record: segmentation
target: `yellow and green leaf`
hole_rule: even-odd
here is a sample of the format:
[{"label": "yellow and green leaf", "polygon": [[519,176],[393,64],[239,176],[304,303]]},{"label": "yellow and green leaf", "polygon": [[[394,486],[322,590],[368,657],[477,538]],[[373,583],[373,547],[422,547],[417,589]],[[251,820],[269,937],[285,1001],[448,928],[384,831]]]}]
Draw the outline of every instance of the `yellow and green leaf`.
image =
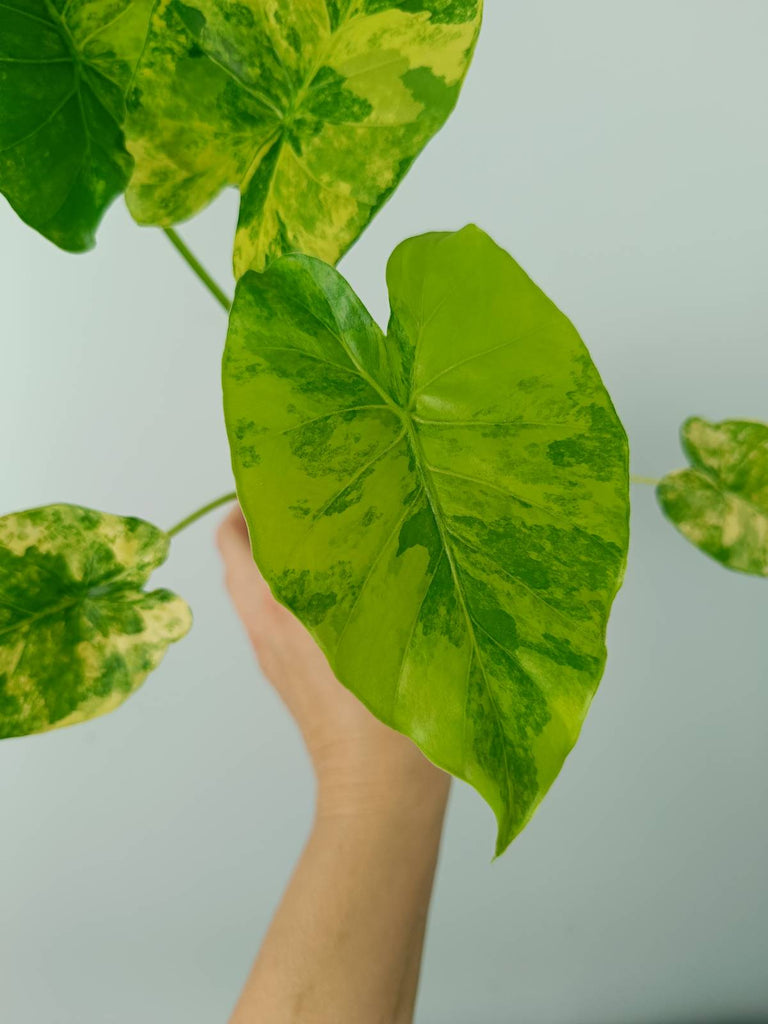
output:
[{"label": "yellow and green leaf", "polygon": [[381,720],[410,736],[434,763],[474,785],[497,815],[499,853],[527,823],[574,744],[604,669],[606,622],[624,571],[628,540],[628,453],[625,432],[577,330],[504,250],[473,225],[456,233],[434,233],[410,239],[395,249],[387,269],[392,316],[386,338],[338,271],[315,258],[287,254],[261,273],[247,272],[238,284],[223,361],[225,415],[239,499],[247,521],[255,559],[277,598],[296,613],[317,639],[336,674]]},{"label": "yellow and green leaf", "polygon": [[668,474],[657,486],[657,495],[663,512],[684,536],[701,550],[729,569],[760,576],[768,576],[768,425],[760,422],[735,420],[711,423],[693,416],[682,427],[682,443],[692,467]]},{"label": "yellow and green leaf", "polygon": [[112,515],[72,505],[58,504],[15,513],[0,518],[0,738],[37,733],[91,719],[114,709],[135,691],[161,660],[168,645],[184,636],[191,626],[191,612],[183,600],[166,589],[144,591],[150,573],[167,559],[169,535],[141,519]]},{"label": "yellow and green leaf", "polygon": [[416,156],[449,116],[467,70],[480,26],[481,0],[241,0],[158,0],[128,103],[127,138],[136,166],[127,195],[128,206],[138,222],[168,226],[196,214],[225,186],[238,186],[242,195],[233,262],[238,276],[250,267],[261,271],[270,259],[289,251],[304,252],[334,264],[359,235],[397,185]]},{"label": "yellow and green leaf", "polygon": [[124,114],[124,96],[144,42],[152,0],[4,0],[0,5],[0,190],[25,222],[64,249],[80,252],[93,247],[96,229],[108,205],[125,189],[133,163],[125,148],[121,126]]}]

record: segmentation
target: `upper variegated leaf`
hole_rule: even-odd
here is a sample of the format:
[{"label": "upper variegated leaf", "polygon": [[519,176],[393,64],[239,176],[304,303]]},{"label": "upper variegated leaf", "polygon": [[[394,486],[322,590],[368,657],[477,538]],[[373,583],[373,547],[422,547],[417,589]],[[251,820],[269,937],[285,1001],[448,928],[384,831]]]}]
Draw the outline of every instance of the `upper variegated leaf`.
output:
[{"label": "upper variegated leaf", "polygon": [[684,536],[703,551],[731,570],[768,577],[768,425],[754,421],[726,421],[714,424],[698,418],[690,418],[682,427],[683,447],[692,464],[691,468],[670,473],[658,485],[657,494],[662,510]]},{"label": "upper variegated leaf", "polygon": [[61,503],[0,517],[0,738],[35,733],[83,721],[113,710],[137,689],[162,658],[168,644],[183,637],[191,625],[191,614],[184,600],[166,590],[144,591],[150,573],[167,559],[169,536],[144,520],[117,516]]},{"label": "upper variegated leaf", "polygon": [[152,0],[4,0],[0,5],[0,189],[21,218],[65,250],[82,251],[93,247],[97,227],[108,205],[125,189],[133,163],[124,146],[121,124],[124,116],[124,96],[145,38]]},{"label": "upper variegated leaf", "polygon": [[128,104],[127,137],[137,166],[127,195],[129,208],[139,222],[166,226],[192,216],[227,185],[237,186],[242,194],[234,257],[236,273],[258,268],[286,251],[300,251],[334,263],[359,235],[396,186],[417,154],[443,123],[455,104],[480,26],[482,0],[238,0],[159,0]]},{"label": "upper variegated leaf", "polygon": [[225,414],[238,490],[257,563],[277,598],[301,617],[320,644],[338,678],[383,721],[410,736],[436,764],[476,786],[494,809],[499,823],[497,851],[501,852],[527,822],[573,745],[604,669],[606,620],[624,571],[628,539],[628,455],[625,434],[588,353],[572,325],[506,253],[474,226],[453,234],[428,234],[402,243],[389,261],[388,278],[392,317],[386,338],[338,272],[316,259],[289,255],[239,280],[222,367]]}]

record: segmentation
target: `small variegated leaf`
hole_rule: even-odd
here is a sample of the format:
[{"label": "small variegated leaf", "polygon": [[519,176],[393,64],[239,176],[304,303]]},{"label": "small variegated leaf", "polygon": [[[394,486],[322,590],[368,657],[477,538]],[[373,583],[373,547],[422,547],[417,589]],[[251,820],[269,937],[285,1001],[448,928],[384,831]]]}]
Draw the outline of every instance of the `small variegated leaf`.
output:
[{"label": "small variegated leaf", "polygon": [[691,463],[691,468],[670,473],[657,486],[657,496],[664,514],[690,542],[729,569],[760,576],[768,576],[768,425],[755,421],[725,421],[713,424],[694,416],[684,423],[681,433],[683,447]]},{"label": "small variegated leaf", "polygon": [[107,207],[125,188],[132,166],[120,129],[124,114],[124,95],[145,38],[152,0],[4,0],[0,5],[0,189],[21,219],[65,250],[82,251],[93,247],[97,227]]},{"label": "small variegated leaf", "polygon": [[236,275],[250,268],[261,270],[270,259],[293,250],[336,262],[359,235],[397,185],[416,156],[447,118],[458,97],[480,26],[482,0],[241,0],[158,0],[128,103],[127,138],[137,165],[127,193],[128,206],[139,223],[170,225],[197,213],[225,186],[237,186],[242,194],[234,257]]},{"label": "small variegated leaf", "polygon": [[165,561],[169,546],[169,535],[141,519],[117,516],[65,503],[10,514],[0,519],[0,738],[36,733],[88,720],[113,710],[132,694],[161,660],[168,645],[184,636],[191,625],[191,611],[182,599],[165,589],[148,592],[143,589],[151,572]]},{"label": "small variegated leaf", "polygon": [[314,634],[336,674],[381,720],[411,737],[434,763],[471,783],[488,800],[498,819],[497,853],[525,826],[573,747],[605,666],[605,624],[622,578],[628,543],[628,455],[626,437],[601,379],[574,327],[509,256],[472,225],[456,233],[423,235],[400,244],[388,264],[392,315],[386,338],[342,277],[331,267],[307,256],[285,255],[261,273],[246,273],[237,288],[223,362],[225,414],[239,499],[249,528],[254,557],[274,593]]}]

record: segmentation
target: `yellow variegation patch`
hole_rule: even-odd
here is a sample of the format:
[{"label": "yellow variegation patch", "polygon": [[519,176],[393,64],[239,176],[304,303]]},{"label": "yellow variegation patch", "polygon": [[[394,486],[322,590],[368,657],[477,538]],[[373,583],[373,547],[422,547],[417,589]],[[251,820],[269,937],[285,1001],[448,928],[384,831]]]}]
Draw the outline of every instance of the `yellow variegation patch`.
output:
[{"label": "yellow variegation patch", "polygon": [[167,590],[144,591],[149,574],[167,559],[169,536],[144,520],[113,515],[62,503],[0,517],[0,738],[41,732],[93,718],[113,710],[135,691],[161,660],[168,645],[184,636],[191,625],[191,612],[183,600]]},{"label": "yellow variegation patch", "polygon": [[158,0],[128,103],[127,138],[136,166],[126,199],[138,222],[169,226],[196,213],[227,185],[239,187],[242,197],[234,257],[236,274],[259,268],[286,251],[300,251],[334,263],[355,240],[396,186],[417,154],[443,123],[456,102],[480,26],[482,0],[416,0],[407,4],[377,0],[238,0]]}]

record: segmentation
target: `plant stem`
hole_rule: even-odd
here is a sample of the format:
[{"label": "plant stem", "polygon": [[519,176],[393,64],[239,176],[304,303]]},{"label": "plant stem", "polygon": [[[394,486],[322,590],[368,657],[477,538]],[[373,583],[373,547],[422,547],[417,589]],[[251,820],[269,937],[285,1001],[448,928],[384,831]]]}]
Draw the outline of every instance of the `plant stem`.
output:
[{"label": "plant stem", "polygon": [[162,228],[165,234],[193,271],[208,289],[221,306],[228,312],[231,307],[231,301],[197,259],[178,234],[173,228]]},{"label": "plant stem", "polygon": [[655,486],[661,483],[659,479],[631,474],[630,479],[631,483],[644,485]]},{"label": "plant stem", "polygon": [[167,532],[168,536],[172,537],[179,533],[200,518],[219,507],[237,499],[237,492],[231,492],[203,506],[182,520],[169,530]]}]

